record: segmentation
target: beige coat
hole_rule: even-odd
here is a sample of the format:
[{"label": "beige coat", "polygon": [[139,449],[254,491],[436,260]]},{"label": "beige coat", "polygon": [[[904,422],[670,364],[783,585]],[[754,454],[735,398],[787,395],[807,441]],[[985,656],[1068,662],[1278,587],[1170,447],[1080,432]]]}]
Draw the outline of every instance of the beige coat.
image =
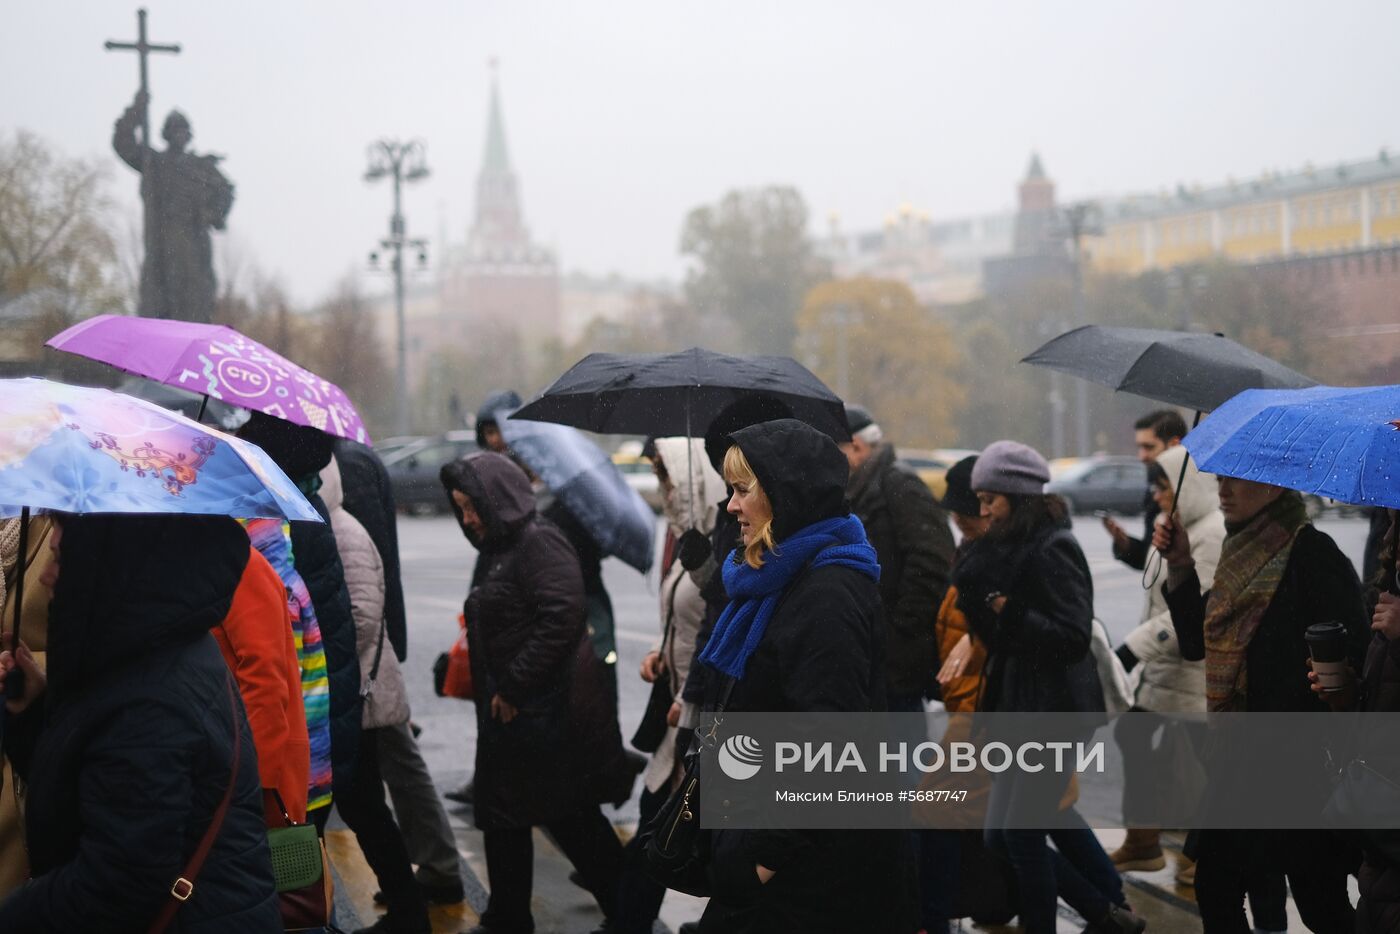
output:
[{"label": "beige coat", "polygon": [[328,509],[351,600],[362,686],[371,687],[370,676],[377,654],[379,658],[378,674],[363,705],[362,725],[366,730],[407,722],[410,715],[403,676],[393,649],[388,642],[384,624],[384,575],[382,561],[373,541],[360,523],[343,508],[343,490],[338,464],[333,460],[321,473],[322,486],[319,492]]},{"label": "beige coat", "polygon": [[[655,441],[658,454],[667,469],[673,484],[662,505],[671,534],[679,536],[693,526],[706,535],[713,529],[717,503],[724,493],[724,483],[714,471],[699,439],[662,438]],[[660,622],[664,638],[657,649],[662,655],[673,696],[679,700],[692,666],[696,636],[703,621],[706,607],[699,586],[676,559],[662,581],[660,588]],[[668,781],[673,772],[676,728],[672,727],[667,732],[643,776],[648,790],[655,792]],[[684,704],[681,721],[683,726],[693,726],[697,716],[692,704]],[[687,467],[693,477],[690,483],[685,482]]]},{"label": "beige coat", "polygon": [[[1175,632],[1162,590],[1165,580],[1165,568],[1160,580],[1150,589],[1141,624],[1126,637],[1125,642],[1140,663],[1133,673],[1137,680],[1134,698],[1135,705],[1148,710],[1163,712],[1205,712],[1206,706],[1204,661],[1185,661],[1181,656]],[[1210,589],[1225,535],[1224,519],[1219,510],[1216,477],[1200,472],[1192,461],[1188,469],[1177,502],[1179,518],[1186,529],[1203,593]],[[1187,455],[1185,448],[1177,445],[1156,458],[1174,488]]]},{"label": "beige coat", "polygon": [[[53,524],[47,517],[31,518],[26,559],[24,563],[24,604],[21,610],[21,639],[34,652],[39,665],[44,666],[48,623],[48,607],[52,592],[38,580],[54,558],[48,543]],[[21,816],[22,797],[7,760],[0,778],[4,785],[0,787],[0,900],[28,878],[29,867]],[[3,556],[5,586],[0,602],[3,606],[3,630],[9,633],[13,629],[15,596],[14,585],[18,569],[18,554],[7,554]],[[17,540],[13,546],[17,552]]]}]

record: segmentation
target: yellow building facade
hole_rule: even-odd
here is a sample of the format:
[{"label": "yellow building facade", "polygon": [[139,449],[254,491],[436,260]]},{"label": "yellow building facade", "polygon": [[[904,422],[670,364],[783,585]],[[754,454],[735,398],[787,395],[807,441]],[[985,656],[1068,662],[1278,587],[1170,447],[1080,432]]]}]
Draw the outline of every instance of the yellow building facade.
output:
[{"label": "yellow building facade", "polygon": [[1206,189],[1179,188],[1176,193],[1112,199],[1102,205],[1102,234],[1086,241],[1093,266],[1101,271],[1133,275],[1149,270],[1220,259],[1242,262],[1259,262],[1295,256],[1325,255],[1400,244],[1400,159],[1383,151],[1377,159],[1324,169],[1310,167],[1296,173],[1272,175]]}]

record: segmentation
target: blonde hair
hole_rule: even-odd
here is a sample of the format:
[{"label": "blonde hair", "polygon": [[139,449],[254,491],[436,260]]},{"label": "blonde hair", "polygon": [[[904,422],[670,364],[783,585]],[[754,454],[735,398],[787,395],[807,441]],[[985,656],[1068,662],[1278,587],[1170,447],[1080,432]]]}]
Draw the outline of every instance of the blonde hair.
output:
[{"label": "blonde hair", "polygon": [[723,471],[726,482],[731,486],[744,485],[757,497],[769,514],[768,519],[756,529],[750,542],[744,549],[744,560],[756,570],[763,566],[763,552],[775,550],[776,546],[772,524],[772,507],[751,466],[740,448],[731,444],[724,458]]}]

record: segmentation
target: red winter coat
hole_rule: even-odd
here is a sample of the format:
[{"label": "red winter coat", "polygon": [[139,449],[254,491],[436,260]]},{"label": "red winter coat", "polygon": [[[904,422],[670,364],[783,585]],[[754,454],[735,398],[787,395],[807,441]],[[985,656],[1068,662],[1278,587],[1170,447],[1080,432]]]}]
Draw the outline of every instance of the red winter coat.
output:
[{"label": "red winter coat", "polygon": [[[302,698],[301,675],[292,633],[285,587],[273,568],[257,550],[250,547],[250,557],[226,617],[212,631],[228,666],[236,677],[253,737],[262,788],[277,790],[290,816],[298,822],[305,822],[310,766],[310,750]],[[265,794],[265,809],[268,826],[283,826],[284,820],[271,795]]]}]

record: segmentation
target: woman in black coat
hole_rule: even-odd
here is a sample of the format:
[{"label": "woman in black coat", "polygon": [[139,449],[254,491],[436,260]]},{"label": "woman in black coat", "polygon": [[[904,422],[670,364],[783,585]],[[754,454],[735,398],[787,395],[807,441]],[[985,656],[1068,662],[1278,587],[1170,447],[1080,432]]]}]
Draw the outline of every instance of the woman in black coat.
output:
[{"label": "woman in black coat", "polygon": [[[886,709],[878,565],[859,520],[849,514],[844,498],[848,465],[832,439],[799,421],[783,418],[735,431],[724,464],[724,476],[734,492],[727,509],[738,521],[742,541],[721,568],[732,598],[695,665],[708,665],[707,706],[712,710],[733,678],[729,710],[779,712],[866,712]],[[912,930],[912,862],[900,863],[908,837],[898,832],[743,830],[714,832],[709,868],[712,896],[701,921],[701,932],[876,932]]]},{"label": "woman in black coat", "polygon": [[[1278,487],[1219,476],[1219,497],[1227,532],[1211,591],[1202,595],[1185,527],[1173,517],[1158,525],[1153,544],[1162,552],[1169,569],[1164,590],[1183,659],[1207,661],[1207,709],[1213,712],[1320,712],[1327,708],[1310,690],[1309,650],[1304,635],[1310,624],[1340,621],[1348,630],[1353,667],[1359,670],[1366,641],[1365,611],[1356,571],[1331,538],[1310,524],[1300,495]],[[1352,930],[1353,912],[1347,893],[1347,859],[1339,841],[1326,831],[1290,831],[1202,829],[1197,846],[1196,895],[1206,933],[1248,931],[1243,905],[1251,871],[1285,872],[1302,920],[1313,931],[1336,932]],[[1303,768],[1322,776],[1322,763],[1295,763],[1282,748],[1286,768]],[[1234,770],[1217,764],[1209,774],[1210,782],[1228,780]],[[1225,759],[1230,745],[1216,744]]]},{"label": "woman in black coat", "polygon": [[530,911],[531,827],[545,826],[580,873],[606,917],[614,912],[623,850],[599,804],[629,798],[633,775],[626,764],[606,682],[594,661],[584,622],[584,588],[576,553],[558,528],[537,515],[529,479],[509,457],[483,451],[442,467],[441,479],[466,537],[480,551],[474,585],[465,603],[478,724],[474,808],[476,825],[483,831],[491,899],[476,934],[513,934],[534,929]]},{"label": "woman in black coat", "polygon": [[[27,680],[24,699],[11,701],[7,747],[28,788],[26,827],[33,877],[0,904],[0,932],[142,932],[148,929],[201,840],[232,780],[233,797],[188,901],[181,905],[168,931],[226,934],[282,931],[268,849],[256,757],[241,701],[209,629],[224,619],[249,556],[248,536],[235,521],[222,516],[62,516],[51,538],[58,556],[48,635],[47,678],[22,647],[18,655]],[[239,771],[231,771],[235,729],[240,735]],[[0,669],[11,672],[17,659],[9,651],[0,655]]]},{"label": "woman in black coat", "polygon": [[[999,441],[985,448],[973,467],[971,482],[989,522],[989,532],[972,544],[953,571],[959,606],[976,638],[988,647],[978,710],[997,713],[1059,713],[1088,715],[1076,739],[1086,740],[1104,710],[1103,694],[1090,649],[1094,591],[1089,566],[1072,532],[1063,500],[1043,493],[1050,471],[1042,455],[1019,442]],[[1069,776],[1049,770],[1038,773],[1008,771],[995,776],[988,806],[987,843],[1009,859],[1017,875],[1021,925],[1033,934],[1047,934],[1056,930],[1056,899],[1060,896],[1091,923],[1087,930],[1098,932],[1141,931],[1146,924],[1128,909],[1117,870],[1074,807],[1062,808]],[[1022,829],[1043,818],[1052,830]]]},{"label": "woman in black coat", "polygon": [[[321,631],[330,691],[330,724],[334,791],[349,791],[353,786],[355,765],[358,758],[362,716],[361,681],[354,622],[342,564],[326,506],[317,492],[321,485],[320,474],[333,457],[334,437],[321,431],[253,411],[249,420],[240,430],[238,436],[260,446],[300,489],[325,522],[292,522],[291,541],[295,567],[306,583]],[[318,808],[307,816],[323,832],[330,808]]]}]

